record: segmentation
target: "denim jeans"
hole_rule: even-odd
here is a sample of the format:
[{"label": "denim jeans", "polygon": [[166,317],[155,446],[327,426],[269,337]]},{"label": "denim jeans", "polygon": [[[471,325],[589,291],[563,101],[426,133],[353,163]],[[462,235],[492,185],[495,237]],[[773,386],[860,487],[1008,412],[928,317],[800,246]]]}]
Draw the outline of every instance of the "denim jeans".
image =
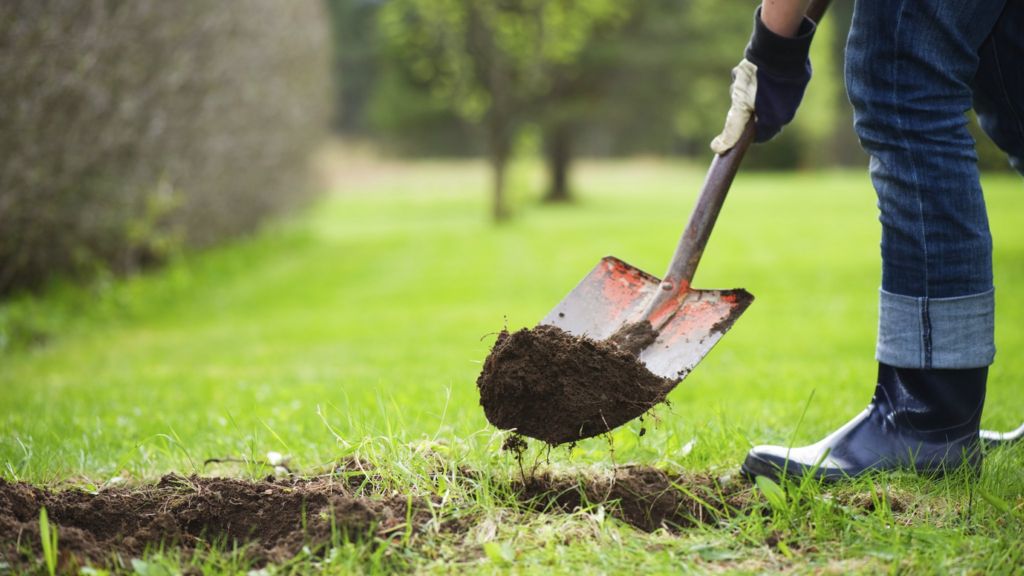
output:
[{"label": "denim jeans", "polygon": [[968,133],[966,113],[973,105],[984,131],[1009,155],[1012,166],[1024,172],[1024,0],[857,0],[846,52],[846,84],[855,112],[855,127],[863,148],[870,156],[870,174],[877,193],[882,229],[882,278],[877,354],[878,361],[902,368],[975,368],[990,365],[994,357],[994,292],[992,272],[992,244],[972,136]]}]

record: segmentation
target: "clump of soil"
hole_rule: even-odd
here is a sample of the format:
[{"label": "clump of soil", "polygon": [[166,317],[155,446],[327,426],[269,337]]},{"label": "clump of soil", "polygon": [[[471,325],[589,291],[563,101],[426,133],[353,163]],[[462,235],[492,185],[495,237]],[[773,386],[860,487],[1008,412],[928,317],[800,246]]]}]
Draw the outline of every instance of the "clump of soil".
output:
[{"label": "clump of soil", "polygon": [[744,513],[754,504],[749,486],[734,484],[725,485],[708,476],[686,475],[671,475],[659,469],[646,466],[624,466],[614,468],[610,474],[598,476],[588,475],[558,475],[546,472],[527,479],[517,487],[521,499],[534,509],[541,511],[563,510],[569,512],[586,507],[591,508],[598,504],[608,504],[612,515],[637,528],[649,532],[661,528],[677,531],[684,528],[713,523]]},{"label": "clump of soil", "polygon": [[485,362],[477,384],[486,417],[493,425],[555,445],[579,440],[607,432],[643,414],[653,406],[664,401],[674,382],[651,373],[635,355],[647,345],[636,346],[650,338],[650,324],[643,322],[649,330],[646,334],[643,327],[632,328],[623,336],[603,341],[596,341],[572,335],[556,327],[544,325],[511,333],[502,331]]},{"label": "clump of soil", "polygon": [[654,343],[657,339],[659,334],[647,320],[626,324],[614,333],[608,340],[619,348],[629,353],[634,356],[639,356],[642,350]]},{"label": "clump of soil", "polygon": [[[353,540],[404,532],[410,502],[405,496],[377,499],[354,495],[350,486],[335,479],[251,482],[240,480],[167,475],[156,485],[133,488],[112,488],[93,493],[76,490],[53,492],[22,483],[8,483],[0,478],[0,559],[12,566],[29,566],[40,556],[39,509],[45,505],[50,521],[58,527],[61,572],[78,572],[74,568],[91,562],[106,566],[113,562],[123,566],[147,550],[160,544],[175,545],[188,552],[217,543],[248,545],[247,553],[257,564],[291,558],[305,546],[317,551],[337,537]],[[413,527],[421,528],[431,517],[424,501],[412,500]]]}]

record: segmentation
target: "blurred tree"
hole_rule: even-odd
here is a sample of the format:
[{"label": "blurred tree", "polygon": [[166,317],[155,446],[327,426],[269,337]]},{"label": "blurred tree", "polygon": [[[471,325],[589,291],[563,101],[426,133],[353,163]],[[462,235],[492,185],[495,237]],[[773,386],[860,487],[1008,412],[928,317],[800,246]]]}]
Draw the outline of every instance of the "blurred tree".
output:
[{"label": "blurred tree", "polygon": [[[380,14],[381,30],[390,47],[417,80],[429,86],[434,97],[447,103],[465,119],[484,125],[493,177],[492,215],[497,221],[508,216],[505,204],[505,174],[515,134],[522,121],[541,108],[546,111],[550,148],[563,151],[551,155],[563,154],[567,147],[554,136],[568,128],[564,114],[556,111],[549,103],[560,95],[578,93],[578,87],[585,84],[584,76],[576,66],[590,42],[601,30],[614,28],[624,22],[629,14],[629,2],[620,0],[399,0],[392,0],[383,7]],[[567,193],[567,182],[562,178],[560,195]],[[553,162],[554,169],[566,166],[566,162]]]},{"label": "blurred tree", "polygon": [[334,129],[348,138],[371,139],[383,152],[401,155],[421,155],[464,156],[481,154],[482,150],[474,128],[455,112],[449,103],[433,97],[429,86],[415,77],[394,51],[383,45],[377,19],[384,2],[380,0],[327,0],[333,28],[333,77],[335,85]]},{"label": "blurred tree", "polygon": [[832,28],[833,32],[829,39],[829,56],[836,80],[840,88],[834,95],[838,112],[832,126],[829,148],[831,152],[831,163],[838,165],[853,166],[863,166],[867,161],[867,157],[861,148],[853,127],[853,110],[846,93],[843,72],[845,65],[845,50],[848,33],[852,23],[853,9],[853,2],[834,2],[831,7],[824,25]]},{"label": "blurred tree", "polygon": [[364,120],[368,130],[355,135],[373,137],[377,145],[385,152],[408,156],[424,155],[439,156],[479,156],[486,151],[479,141],[479,130],[456,113],[449,104],[433,96],[428,85],[412,77],[407,69],[392,60],[384,60],[380,65],[376,81],[372,86]]},{"label": "blurred tree", "polygon": [[[410,0],[327,0],[342,7],[346,17],[336,49],[348,52],[339,58],[346,104],[342,129],[348,134],[373,137],[388,150],[409,154],[472,154],[510,149],[492,144],[512,138],[495,138],[492,132],[507,124],[499,120],[506,108],[510,134],[526,121],[539,127],[549,178],[548,200],[571,198],[571,162],[576,155],[613,156],[649,153],[708,158],[708,142],[721,128],[727,107],[731,70],[743,54],[757,0],[726,5],[714,0],[627,0],[612,11],[584,18],[545,18],[542,6],[582,9],[567,0],[504,0],[483,4],[469,0],[449,0],[439,3]],[[852,10],[850,3],[835,3],[812,50],[815,76],[797,120],[771,145],[752,148],[745,165],[752,168],[786,169],[837,164],[862,165],[865,161],[852,130],[852,113],[844,91],[842,75],[845,39]],[[574,38],[568,58],[554,59],[543,54],[551,36]],[[492,34],[498,15],[509,23],[511,32]],[[502,82],[511,88],[495,99],[492,88]],[[482,127],[488,144],[481,147],[479,135],[468,127]],[[562,22],[582,24],[582,35]],[[608,7],[586,5],[582,7],[602,11]]]},{"label": "blurred tree", "polygon": [[545,200],[559,202],[571,200],[570,163],[580,150],[604,155],[653,150],[669,154],[674,136],[669,120],[678,105],[682,84],[674,81],[674,71],[682,67],[685,44],[683,21],[685,0],[633,0],[622,5],[629,11],[608,25],[596,27],[578,57],[570,63],[550,67],[551,87],[546,96],[538,101],[536,114],[543,131],[545,157],[551,179]]},{"label": "blurred tree", "polygon": [[755,3],[744,3],[743,10],[733,6],[726,10],[718,0],[690,0],[680,7],[677,18],[679,41],[683,42],[681,62],[673,71],[677,83],[683,87],[674,118],[681,147],[688,154],[708,155],[708,143],[721,130],[729,104],[729,88],[732,68],[739,62],[750,34]]},{"label": "blurred tree", "polygon": [[581,52],[578,59],[570,63],[551,66],[549,71],[550,83],[546,92],[534,104],[533,115],[540,124],[543,140],[543,151],[549,176],[548,189],[544,200],[551,202],[567,202],[571,200],[570,183],[570,166],[574,150],[574,141],[581,126],[590,121],[595,121],[600,113],[594,104],[611,78],[609,66],[613,61],[602,43],[610,39],[600,39],[595,35],[591,40],[593,45]]},{"label": "blurred tree", "polygon": [[[832,12],[819,24],[811,50],[810,57],[813,68],[813,78],[806,91],[798,113],[791,126],[786,129],[789,142],[795,141],[795,153],[792,159],[794,168],[806,168],[834,164],[838,153],[836,138],[841,128],[852,123],[851,112],[847,103],[842,76],[842,60],[834,57],[835,36],[846,36],[837,30],[836,17],[841,8]],[[783,144],[788,140],[780,140]]]},{"label": "blurred tree", "polygon": [[377,0],[327,0],[333,35],[333,77],[335,85],[334,125],[338,130],[353,134],[365,134],[367,130],[368,105],[373,87],[378,80],[378,65],[380,61],[380,49],[375,22],[380,4]]}]

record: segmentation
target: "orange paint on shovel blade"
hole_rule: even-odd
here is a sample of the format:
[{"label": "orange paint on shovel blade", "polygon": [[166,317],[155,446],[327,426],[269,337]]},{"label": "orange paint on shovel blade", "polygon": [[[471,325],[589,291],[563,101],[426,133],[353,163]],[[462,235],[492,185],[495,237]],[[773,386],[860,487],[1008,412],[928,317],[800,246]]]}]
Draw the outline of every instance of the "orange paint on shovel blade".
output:
[{"label": "orange paint on shovel blade", "polygon": [[625,310],[631,307],[644,288],[650,281],[643,277],[639,271],[617,260],[605,260],[607,279],[602,282],[602,294],[618,316]]}]

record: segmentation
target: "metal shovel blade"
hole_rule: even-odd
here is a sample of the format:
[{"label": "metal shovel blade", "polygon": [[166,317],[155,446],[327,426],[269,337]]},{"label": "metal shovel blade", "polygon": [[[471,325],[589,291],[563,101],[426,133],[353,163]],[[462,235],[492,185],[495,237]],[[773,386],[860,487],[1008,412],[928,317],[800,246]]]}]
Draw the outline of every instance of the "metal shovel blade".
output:
[{"label": "metal shovel blade", "polygon": [[[574,335],[600,340],[608,338],[624,325],[641,320],[647,305],[661,287],[661,280],[610,255],[604,258],[540,323],[560,328]],[[677,382],[684,378],[723,336],[754,299],[746,290],[703,290],[690,288],[678,295],[679,306],[672,317],[661,327],[657,340],[640,352],[639,359],[652,373]]]}]

